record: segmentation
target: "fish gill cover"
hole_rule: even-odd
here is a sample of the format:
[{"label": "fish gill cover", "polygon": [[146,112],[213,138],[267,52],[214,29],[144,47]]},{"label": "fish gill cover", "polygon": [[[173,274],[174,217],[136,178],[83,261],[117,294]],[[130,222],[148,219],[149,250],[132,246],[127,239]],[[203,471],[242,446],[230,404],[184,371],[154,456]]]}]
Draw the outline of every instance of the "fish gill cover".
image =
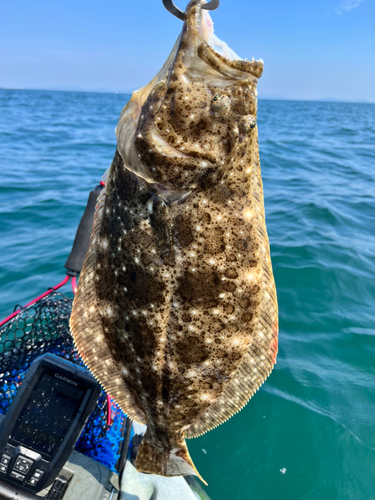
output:
[{"label": "fish gill cover", "polygon": [[117,149],[106,179],[106,187],[99,198],[91,240],[73,306],[71,328],[80,354],[105,389],[131,418],[148,426],[138,453],[136,465],[137,470],[167,476],[197,474],[184,439],[198,436],[216,427],[241,409],[269,375],[276,360],[278,325],[277,301],[265,221],[257,135],[257,80],[263,72],[263,62],[242,60],[214,36],[211,19],[198,0],[188,4],[183,30],[163,68],[147,86],[135,92],[121,114],[116,131]]}]

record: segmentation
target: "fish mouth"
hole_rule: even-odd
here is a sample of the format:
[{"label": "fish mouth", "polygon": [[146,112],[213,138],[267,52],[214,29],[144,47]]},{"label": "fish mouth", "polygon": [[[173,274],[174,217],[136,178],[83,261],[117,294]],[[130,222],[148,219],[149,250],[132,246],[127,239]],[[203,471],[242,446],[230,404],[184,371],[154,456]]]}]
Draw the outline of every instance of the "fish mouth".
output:
[{"label": "fish mouth", "polygon": [[192,158],[191,156],[186,154],[174,147],[163,138],[158,131],[154,124],[150,132],[150,139],[153,145],[156,149],[158,151],[164,156],[176,158]]},{"label": "fish mouth", "polygon": [[149,188],[155,191],[163,198],[170,203],[183,200],[195,189],[200,175],[197,172],[201,173],[209,168],[214,166],[214,163],[209,159],[197,154],[187,154],[176,148],[163,138],[153,122],[149,122],[148,130],[141,133],[137,134],[135,142],[136,149],[140,160],[144,165],[151,165],[150,174],[145,180]]},{"label": "fish mouth", "polygon": [[[153,122],[150,128],[148,139],[144,143],[145,147],[149,146],[153,148],[148,151],[150,152],[154,151],[167,159],[174,159],[172,160],[180,159],[186,161],[201,161],[201,167],[205,168],[216,163],[216,159],[209,154],[194,152],[190,152],[190,154],[186,154],[181,150],[173,146],[165,139],[162,136]],[[136,139],[142,139],[142,135],[140,133]],[[183,143],[182,139],[178,139],[177,142]],[[140,141],[138,143],[138,147],[139,149]]]},{"label": "fish mouth", "polygon": [[[202,170],[203,170],[212,164],[201,158],[198,159],[182,152],[175,148],[170,144],[161,136],[156,127],[152,125],[147,139],[144,139],[140,133],[136,139],[136,144],[137,150],[141,156],[142,163],[150,163],[156,165],[163,165],[165,171],[169,171],[169,175],[155,180],[153,174],[144,180],[148,188],[155,192],[169,204],[182,201],[187,198],[196,187],[196,183],[191,179],[199,163]],[[181,180],[181,174],[182,170],[187,175]],[[156,170],[155,166],[150,169]],[[147,148],[149,157],[147,159],[147,152]]]}]

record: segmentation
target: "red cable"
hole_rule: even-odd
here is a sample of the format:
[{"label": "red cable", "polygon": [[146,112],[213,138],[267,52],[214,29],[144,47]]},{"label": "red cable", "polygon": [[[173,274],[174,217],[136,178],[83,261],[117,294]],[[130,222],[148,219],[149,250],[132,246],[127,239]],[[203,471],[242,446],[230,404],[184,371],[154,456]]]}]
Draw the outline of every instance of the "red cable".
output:
[{"label": "red cable", "polygon": [[107,393],[107,427],[109,428],[112,424],[112,417],[111,404],[111,399],[109,395]]},{"label": "red cable", "polygon": [[73,293],[76,294],[77,292],[77,279],[76,277],[72,277],[72,282],[71,282]]},{"label": "red cable", "polygon": [[27,304],[22,308],[21,309],[14,312],[0,323],[0,327],[1,327],[6,323],[12,319],[14,317],[22,310],[28,307],[57,290],[63,286],[69,281],[70,277],[70,276],[67,275],[62,282],[57,285],[56,286],[51,288],[47,291],[38,297]]},{"label": "red cable", "polygon": [[105,182],[101,181],[100,180],[100,185],[103,187],[105,187]]}]

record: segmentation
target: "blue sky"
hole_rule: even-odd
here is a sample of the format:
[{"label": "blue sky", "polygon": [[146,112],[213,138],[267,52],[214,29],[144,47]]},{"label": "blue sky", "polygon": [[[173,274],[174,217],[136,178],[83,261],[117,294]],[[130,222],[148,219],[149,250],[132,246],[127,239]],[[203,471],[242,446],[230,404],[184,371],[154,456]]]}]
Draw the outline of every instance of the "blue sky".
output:
[{"label": "blue sky", "polygon": [[[161,0],[73,0],[0,0],[0,87],[17,88],[129,92],[146,84],[162,66],[180,32],[182,23],[165,10]],[[265,70],[258,87],[260,97],[282,97],[292,99],[317,99],[364,100],[375,102],[375,0],[222,0],[219,9],[212,14],[217,35],[243,58],[262,58],[265,62]],[[176,5],[184,9],[188,0],[175,0]]]}]

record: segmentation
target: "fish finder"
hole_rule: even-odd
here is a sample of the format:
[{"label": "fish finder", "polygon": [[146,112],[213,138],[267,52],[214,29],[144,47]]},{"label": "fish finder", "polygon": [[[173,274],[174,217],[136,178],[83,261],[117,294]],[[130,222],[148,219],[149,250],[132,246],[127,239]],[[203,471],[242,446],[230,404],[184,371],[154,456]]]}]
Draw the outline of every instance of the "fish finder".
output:
[{"label": "fish finder", "polygon": [[37,492],[48,486],[54,481],[70,455],[89,415],[95,407],[101,391],[100,386],[87,370],[55,355],[46,354],[33,361],[9,409],[0,426],[0,480],[15,486],[24,491],[31,493]]}]

